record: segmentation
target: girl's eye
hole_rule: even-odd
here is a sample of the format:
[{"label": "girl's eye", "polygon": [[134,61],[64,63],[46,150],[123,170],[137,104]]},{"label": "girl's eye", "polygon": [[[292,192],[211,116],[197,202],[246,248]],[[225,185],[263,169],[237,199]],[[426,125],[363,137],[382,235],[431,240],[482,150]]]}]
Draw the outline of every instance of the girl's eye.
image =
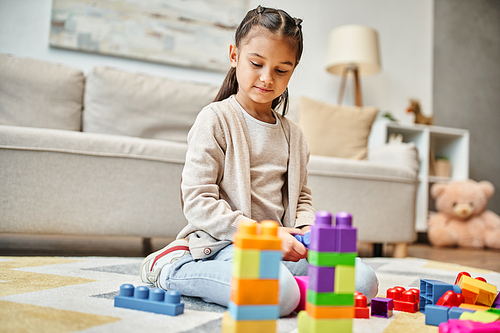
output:
[{"label": "girl's eye", "polygon": [[287,73],[287,71],[276,69],[276,72],[279,74],[283,75]]},{"label": "girl's eye", "polygon": [[258,67],[259,68],[263,66],[259,64],[254,62],[251,62],[254,67]]}]

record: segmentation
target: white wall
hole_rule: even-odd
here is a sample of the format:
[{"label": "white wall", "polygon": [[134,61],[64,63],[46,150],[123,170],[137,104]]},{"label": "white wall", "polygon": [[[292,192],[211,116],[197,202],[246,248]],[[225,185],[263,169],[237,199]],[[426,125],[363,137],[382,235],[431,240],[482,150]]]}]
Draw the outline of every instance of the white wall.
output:
[{"label": "white wall", "polygon": [[[363,101],[365,105],[376,105],[383,111],[389,111],[404,122],[412,122],[412,116],[404,113],[410,97],[420,99],[424,113],[432,113],[432,51],[433,16],[434,0],[307,0],[270,0],[261,2],[253,0],[248,0],[250,9],[260,4],[284,9],[292,15],[303,19],[304,44],[304,52],[301,63],[295,73],[290,84],[290,93],[295,96],[304,95],[330,102],[336,102],[341,78],[327,73],[324,67],[327,37],[331,29],[344,24],[363,24],[378,30],[381,46],[382,72],[362,79]],[[106,65],[179,79],[218,83],[222,82],[225,74],[184,68],[125,59],[51,48],[48,41],[52,0],[0,0],[0,52],[64,63],[87,71],[97,65]],[[345,104],[353,104],[352,82],[348,82],[348,88],[344,98]]]}]

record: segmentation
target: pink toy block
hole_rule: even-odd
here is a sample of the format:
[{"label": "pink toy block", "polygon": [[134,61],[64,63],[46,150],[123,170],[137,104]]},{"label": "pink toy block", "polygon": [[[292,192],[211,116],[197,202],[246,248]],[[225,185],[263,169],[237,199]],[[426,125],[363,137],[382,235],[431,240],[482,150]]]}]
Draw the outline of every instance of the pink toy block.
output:
[{"label": "pink toy block", "polygon": [[500,322],[486,323],[474,322],[470,320],[465,320],[451,319],[447,322],[439,325],[439,333],[500,333]]},{"label": "pink toy block", "polygon": [[316,211],[315,224],[311,228],[311,235],[309,249],[312,250],[322,252],[335,252],[337,249],[337,233],[336,229],[332,226],[332,213],[325,211]]},{"label": "pink toy block", "polygon": [[297,312],[299,312],[306,309],[306,298],[308,286],[309,277],[307,276],[294,276],[295,279],[299,287],[300,293],[300,300],[299,304],[295,310]]},{"label": "pink toy block", "polygon": [[335,271],[335,267],[321,267],[310,265],[308,267],[309,285],[309,289],[318,292],[334,292]]},{"label": "pink toy block", "polygon": [[336,251],[342,253],[348,253],[357,252],[357,229],[352,227],[352,215],[346,212],[338,212],[335,217],[336,224],[335,225],[337,241],[337,246]]}]

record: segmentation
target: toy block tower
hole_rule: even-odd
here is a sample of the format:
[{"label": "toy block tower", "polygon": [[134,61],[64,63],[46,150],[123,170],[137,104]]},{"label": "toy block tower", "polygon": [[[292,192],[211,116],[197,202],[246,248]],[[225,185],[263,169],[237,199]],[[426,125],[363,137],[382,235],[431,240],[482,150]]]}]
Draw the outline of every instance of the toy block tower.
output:
[{"label": "toy block tower", "polygon": [[278,223],[274,221],[263,221],[259,224],[250,221],[240,222],[234,242],[234,253],[232,270],[231,293],[227,311],[224,315],[222,325],[222,333],[231,333],[276,332],[276,321],[280,316],[279,299],[279,266],[282,259],[281,240],[277,235]]},{"label": "toy block tower", "polygon": [[309,270],[308,268],[309,281],[306,300],[306,311],[301,311],[298,316],[299,333],[334,332],[352,332],[352,320],[355,316],[354,300],[355,284],[355,259],[357,255],[357,229],[352,227],[352,217],[349,213],[343,212],[336,213],[336,224],[332,226],[332,215],[325,211],[317,211],[315,225],[311,227],[311,240],[308,252]]}]

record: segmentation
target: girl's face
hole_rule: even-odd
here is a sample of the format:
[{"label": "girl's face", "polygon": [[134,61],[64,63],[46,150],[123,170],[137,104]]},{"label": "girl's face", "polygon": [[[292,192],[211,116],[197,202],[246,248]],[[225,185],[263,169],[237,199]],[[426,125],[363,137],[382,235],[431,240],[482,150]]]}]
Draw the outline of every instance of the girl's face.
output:
[{"label": "girl's face", "polygon": [[239,49],[233,44],[230,48],[230,58],[232,67],[236,67],[236,75],[239,87],[236,97],[237,99],[247,111],[265,111],[270,112],[272,101],[281,95],[287,87],[289,81],[296,65],[296,52],[287,40],[262,28],[258,28],[260,31],[251,31],[248,36],[243,41]]}]

